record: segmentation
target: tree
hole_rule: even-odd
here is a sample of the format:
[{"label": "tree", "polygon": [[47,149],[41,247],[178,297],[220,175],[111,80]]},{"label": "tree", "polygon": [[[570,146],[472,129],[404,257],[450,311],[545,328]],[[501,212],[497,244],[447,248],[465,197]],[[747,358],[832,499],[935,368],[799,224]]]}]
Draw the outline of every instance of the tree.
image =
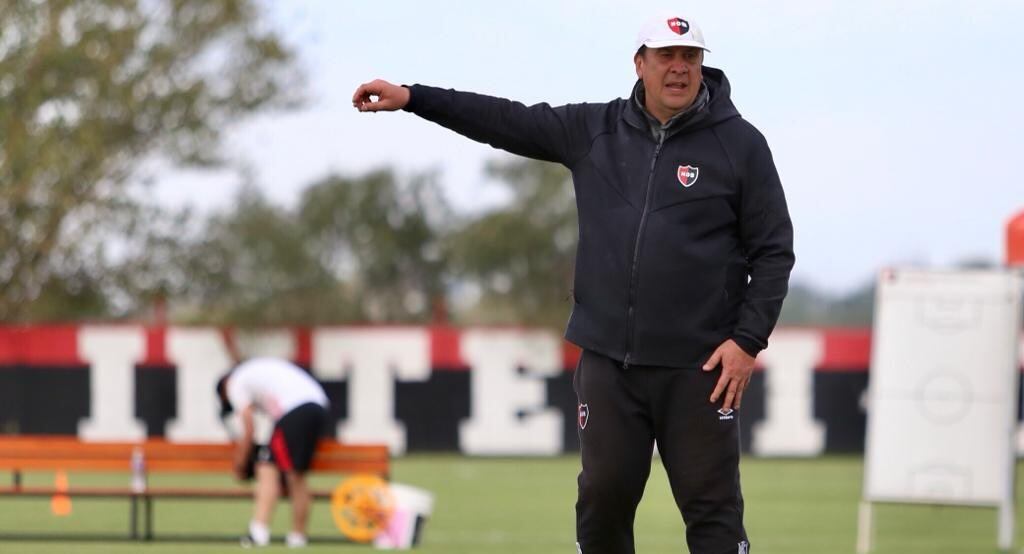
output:
[{"label": "tree", "polygon": [[[165,264],[173,275],[171,282],[186,281],[172,296],[172,316],[178,321],[241,325],[283,325],[331,323],[361,319],[357,296],[348,284],[337,280],[329,267],[324,265],[317,245],[311,239],[308,229],[295,213],[269,203],[256,187],[242,187],[230,212],[210,217],[202,228],[202,233],[178,259]],[[137,276],[147,272],[127,272]]]},{"label": "tree", "polygon": [[312,246],[319,254],[321,263],[330,268],[338,280],[348,283],[356,292],[362,315],[370,322],[426,322],[432,319],[434,309],[445,297],[447,260],[443,241],[453,216],[434,175],[427,174],[401,179],[389,170],[378,170],[356,178],[331,175],[317,182],[303,193],[298,214]]},{"label": "tree", "polygon": [[853,290],[843,293],[830,293],[822,291],[804,283],[794,282],[791,286],[783,305],[779,320],[779,325],[813,326],[867,327],[872,324],[875,292],[875,285],[872,279]]},{"label": "tree", "polygon": [[[103,234],[128,229],[140,217],[138,195],[141,163],[158,155],[174,164],[207,166],[221,162],[216,149],[222,130],[241,119],[268,108],[292,106],[297,100],[297,77],[291,53],[260,20],[255,0],[8,0],[0,5],[0,155],[0,320],[25,320],[50,312],[32,307],[42,292],[67,295],[84,274],[94,280],[102,278],[94,269]],[[102,288],[99,283],[90,282],[90,289]]]},{"label": "tree", "polygon": [[509,188],[513,196],[510,204],[464,223],[449,240],[453,271],[458,279],[467,281],[480,291],[479,302],[462,317],[466,322],[537,325],[562,327],[571,309],[573,267],[578,234],[574,194],[568,170],[555,164],[517,158],[505,158],[488,164],[486,172]]}]

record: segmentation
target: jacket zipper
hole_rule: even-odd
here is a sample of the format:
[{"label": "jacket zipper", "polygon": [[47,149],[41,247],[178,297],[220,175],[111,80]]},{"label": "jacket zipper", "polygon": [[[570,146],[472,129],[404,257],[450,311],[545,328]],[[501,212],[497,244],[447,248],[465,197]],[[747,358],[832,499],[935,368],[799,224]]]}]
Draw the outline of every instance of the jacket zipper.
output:
[{"label": "jacket zipper", "polygon": [[627,314],[627,340],[625,357],[623,363],[623,368],[628,369],[630,362],[631,352],[633,344],[633,331],[635,311],[635,301],[640,247],[642,235],[645,228],[649,203],[654,177],[656,163],[665,139],[665,135],[663,131],[660,136],[650,164],[649,176],[645,192],[645,197],[640,221],[634,243],[634,251],[632,260],[629,293],[629,300]]}]

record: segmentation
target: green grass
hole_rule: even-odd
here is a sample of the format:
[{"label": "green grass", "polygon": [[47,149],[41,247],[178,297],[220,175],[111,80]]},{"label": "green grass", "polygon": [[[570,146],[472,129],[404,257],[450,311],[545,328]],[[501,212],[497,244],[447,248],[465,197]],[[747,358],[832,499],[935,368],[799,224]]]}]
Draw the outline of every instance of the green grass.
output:
[{"label": "green grass", "polygon": [[[436,494],[436,512],[426,527],[422,554],[540,554],[573,552],[575,481],[579,461],[573,456],[550,459],[478,459],[453,456],[416,456],[395,460],[394,480],[428,489]],[[863,468],[860,458],[830,457],[810,460],[744,459],[742,468],[747,506],[747,528],[756,554],[814,554],[854,552],[857,514]],[[876,508],[876,553],[881,554],[995,554],[995,548],[996,510],[946,507],[881,505]],[[127,532],[128,501],[75,498],[72,516],[60,518],[49,515],[49,499],[0,499],[0,531],[40,532]],[[671,497],[664,473],[657,464],[636,519],[637,554],[686,553],[682,524]],[[161,501],[156,503],[156,534],[194,532],[222,534],[242,531],[250,515],[247,502]],[[231,543],[27,542],[0,542],[0,553],[196,553],[237,552],[241,549]],[[334,533],[327,503],[318,503],[314,509],[312,531],[323,536]],[[164,476],[160,483],[224,485],[228,480],[221,476]],[[126,484],[126,475],[71,475],[71,484]],[[364,545],[312,545],[306,552],[363,553],[373,551]],[[288,505],[279,506],[273,530],[280,535],[287,529]],[[49,484],[53,475],[30,474],[28,484]],[[1018,517],[1018,545],[1024,526]],[[285,552],[283,545],[263,551]],[[332,481],[319,479],[319,485],[330,485]]]}]

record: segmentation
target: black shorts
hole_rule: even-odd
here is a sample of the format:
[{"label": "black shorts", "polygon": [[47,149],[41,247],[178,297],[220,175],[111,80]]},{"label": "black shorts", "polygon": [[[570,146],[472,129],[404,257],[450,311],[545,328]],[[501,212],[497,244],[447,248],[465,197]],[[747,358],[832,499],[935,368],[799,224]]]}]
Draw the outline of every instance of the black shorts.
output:
[{"label": "black shorts", "polygon": [[271,462],[272,460],[281,472],[305,473],[309,468],[327,416],[326,408],[314,403],[305,403],[286,413],[275,425],[268,447]]}]

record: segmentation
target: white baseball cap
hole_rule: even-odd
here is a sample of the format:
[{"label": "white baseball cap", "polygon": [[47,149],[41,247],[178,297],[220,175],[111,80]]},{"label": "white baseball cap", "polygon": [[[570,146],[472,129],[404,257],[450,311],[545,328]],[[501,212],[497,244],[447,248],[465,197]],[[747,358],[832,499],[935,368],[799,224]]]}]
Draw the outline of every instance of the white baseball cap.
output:
[{"label": "white baseball cap", "polygon": [[706,51],[710,52],[705,43],[703,35],[699,27],[695,23],[688,19],[676,16],[659,16],[649,20],[642,26],[636,42],[637,50],[642,46],[650,48],[661,48],[673,46],[688,46],[700,48]]}]

